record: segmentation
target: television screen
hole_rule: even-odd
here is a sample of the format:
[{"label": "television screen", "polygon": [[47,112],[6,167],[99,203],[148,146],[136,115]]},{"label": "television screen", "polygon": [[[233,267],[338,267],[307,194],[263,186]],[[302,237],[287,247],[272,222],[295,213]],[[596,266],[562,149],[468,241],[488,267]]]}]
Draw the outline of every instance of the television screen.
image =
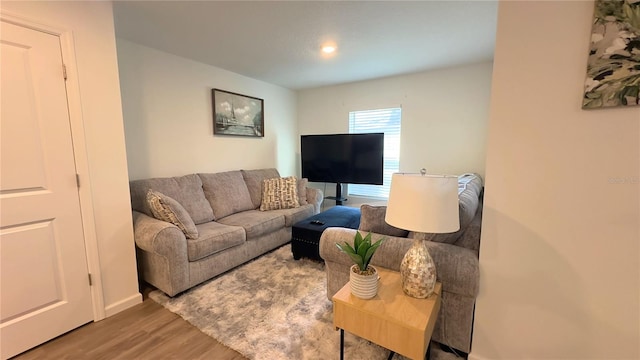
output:
[{"label": "television screen", "polygon": [[301,144],[302,176],[313,182],[320,182],[383,185],[383,177],[384,133],[365,133],[362,134],[301,135]]}]

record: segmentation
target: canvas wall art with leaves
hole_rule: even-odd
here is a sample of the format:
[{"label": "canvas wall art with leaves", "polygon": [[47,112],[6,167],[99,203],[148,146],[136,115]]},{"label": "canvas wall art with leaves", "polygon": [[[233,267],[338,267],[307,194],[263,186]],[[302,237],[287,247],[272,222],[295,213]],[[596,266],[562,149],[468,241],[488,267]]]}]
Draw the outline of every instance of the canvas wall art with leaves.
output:
[{"label": "canvas wall art with leaves", "polygon": [[640,0],[595,0],[595,6],[585,88],[582,107],[588,109],[621,106],[636,106],[640,104]]}]

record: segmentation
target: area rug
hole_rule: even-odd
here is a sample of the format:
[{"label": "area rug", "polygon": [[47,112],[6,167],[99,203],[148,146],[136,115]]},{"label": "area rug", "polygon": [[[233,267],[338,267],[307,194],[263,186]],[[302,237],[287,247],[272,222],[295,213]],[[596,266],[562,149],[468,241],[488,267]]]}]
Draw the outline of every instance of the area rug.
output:
[{"label": "area rug", "polygon": [[[340,333],[333,327],[332,304],[326,297],[326,276],[323,263],[305,259],[293,260],[290,245],[286,245],[255,260],[189,290],[171,299],[158,290],[149,293],[149,297],[183,318],[206,334],[251,359],[299,359],[322,360],[339,358],[340,344]],[[345,359],[387,359],[389,351],[372,343],[345,332]],[[397,354],[393,359],[405,359]]]}]

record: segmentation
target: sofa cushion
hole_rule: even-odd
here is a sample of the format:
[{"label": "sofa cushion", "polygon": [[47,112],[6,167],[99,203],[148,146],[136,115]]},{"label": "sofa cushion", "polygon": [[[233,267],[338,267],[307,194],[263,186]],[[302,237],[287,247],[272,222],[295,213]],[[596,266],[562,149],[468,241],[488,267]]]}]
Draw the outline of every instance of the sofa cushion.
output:
[{"label": "sofa cushion", "polygon": [[407,237],[409,231],[398,228],[388,224],[385,220],[386,210],[387,206],[375,206],[364,204],[361,207],[361,216],[359,230],[369,232],[371,232],[384,235],[400,237]]},{"label": "sofa cushion", "polygon": [[245,170],[241,170],[241,172],[247,187],[253,204],[255,209],[259,208],[261,204],[262,194],[262,184],[264,179],[279,178],[280,174],[278,173],[277,169],[273,168],[266,168],[268,169]]},{"label": "sofa cushion", "polygon": [[260,206],[261,211],[295,208],[299,207],[297,180],[294,176],[289,176],[291,177],[267,179],[263,180],[262,193],[262,202]]},{"label": "sofa cushion", "polygon": [[238,245],[242,244],[246,241],[245,232],[242,227],[230,226],[222,224],[212,221],[213,222],[204,223],[196,226],[200,235],[197,239],[187,239],[187,245],[188,261],[195,261]]},{"label": "sofa cushion", "polygon": [[202,181],[204,194],[210,205],[213,210],[213,213],[216,219],[220,219],[232,214],[247,210],[254,209],[248,189],[241,172],[239,170],[226,172],[205,174],[198,174]]},{"label": "sofa cushion", "polygon": [[411,232],[409,235],[410,238],[419,239],[425,239],[430,241],[447,243],[452,244],[456,243],[467,228],[471,223],[475,216],[479,206],[480,200],[479,198],[482,190],[482,180],[480,176],[476,174],[465,174],[458,177],[459,216],[460,229],[454,233],[439,234],[415,232]]},{"label": "sofa cushion", "polygon": [[299,204],[302,206],[308,204],[308,202],[306,196],[306,188],[308,184],[308,179],[306,178],[302,178],[297,180],[297,188]]},{"label": "sofa cushion", "polygon": [[275,212],[264,212],[256,210],[250,210],[230,215],[216,221],[226,225],[242,227],[245,231],[247,241],[255,239],[261,236],[284,228],[285,224],[285,219],[283,214]]},{"label": "sofa cushion", "polygon": [[132,205],[132,209],[144,213],[149,216],[153,216],[146,200],[146,196],[149,189],[159,192],[172,198],[182,205],[189,214],[194,223],[198,224],[211,221],[214,219],[213,211],[203,192],[201,179],[195,174],[185,175],[186,176],[167,178],[153,178],[141,180],[135,180],[130,182],[130,193]]},{"label": "sofa cushion", "polygon": [[199,235],[196,226],[188,213],[180,203],[170,197],[158,192],[149,189],[147,193],[147,202],[152,213],[155,218],[175,225],[185,234],[187,238],[193,239],[197,239]]},{"label": "sofa cushion", "polygon": [[306,205],[302,205],[297,208],[276,210],[272,210],[272,212],[282,214],[285,219],[285,227],[291,227],[295,224],[300,221],[308,218],[314,215],[314,207],[311,203]]}]

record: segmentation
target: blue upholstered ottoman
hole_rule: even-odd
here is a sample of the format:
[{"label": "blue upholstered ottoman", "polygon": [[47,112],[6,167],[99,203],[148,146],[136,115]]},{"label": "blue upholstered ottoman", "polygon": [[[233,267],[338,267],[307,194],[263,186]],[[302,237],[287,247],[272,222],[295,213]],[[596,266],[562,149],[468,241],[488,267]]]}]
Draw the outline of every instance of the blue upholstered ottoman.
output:
[{"label": "blue upholstered ottoman", "polygon": [[325,211],[294,224],[292,228],[292,237],[291,244],[293,256],[296,260],[305,257],[317,260],[322,260],[319,254],[319,241],[323,231],[329,227],[340,227],[358,229],[360,222],[360,209],[346,206],[335,206]]}]

